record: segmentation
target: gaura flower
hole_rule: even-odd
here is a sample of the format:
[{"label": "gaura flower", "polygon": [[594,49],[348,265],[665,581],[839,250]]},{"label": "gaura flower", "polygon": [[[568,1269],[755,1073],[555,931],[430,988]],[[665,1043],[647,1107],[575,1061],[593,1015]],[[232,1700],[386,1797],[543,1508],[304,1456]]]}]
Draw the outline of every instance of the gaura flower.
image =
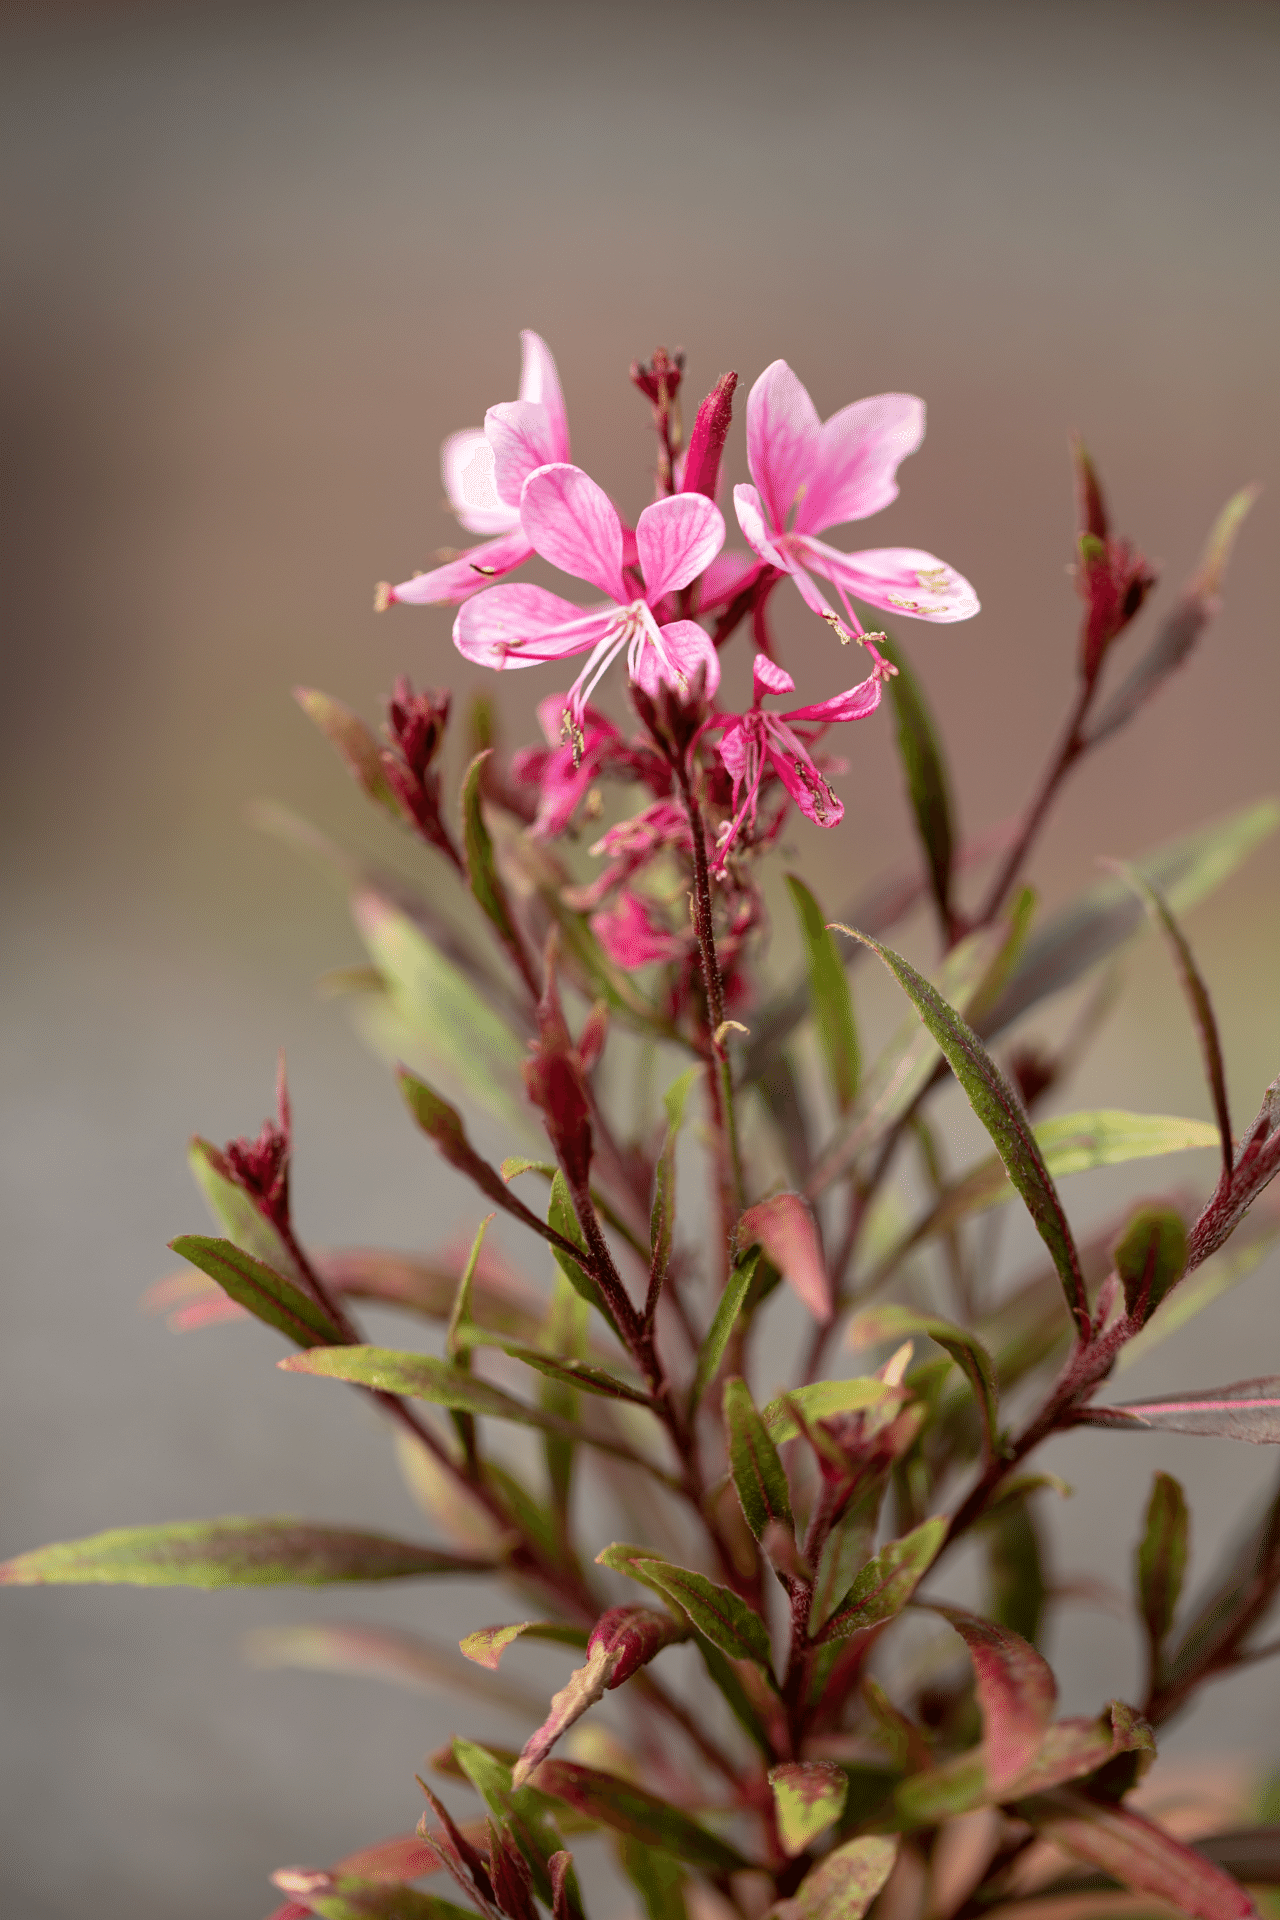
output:
[{"label": "gaura flower", "polygon": [[691,940],[674,934],[660,922],[654,904],[634,892],[623,891],[611,908],[593,915],[590,922],[592,930],[607,954],[616,964],[627,970],[655,963],[665,963],[683,958]]},{"label": "gaura flower", "polygon": [[512,757],[511,776],[517,784],[539,788],[537,812],[532,829],[537,838],[551,839],[564,832],[595,781],[608,772],[644,781],[664,792],[670,789],[671,771],[653,750],[628,744],[617,727],[595,708],[586,708],[575,744],[561,744],[561,721],[567,696],[553,693],[538,703],[537,714],[548,747],[523,749]]},{"label": "gaura flower", "polygon": [[[919,447],[924,435],[924,403],[910,394],[884,394],[857,401],[821,423],[809,394],[784,360],[777,360],[757,379],[748,398],[746,424],[749,469],[755,484],[735,487],[735,507],[742,532],[759,559],[791,575],[808,606],[831,624],[844,642],[863,633],[848,596],[852,595],[881,609],[935,622],[955,622],[975,615],[980,605],[970,584],[943,561],[920,549],[884,548],[846,554],[815,537],[829,528],[876,513],[897,497],[896,471],[900,461]],[[811,577],[816,572],[835,586],[846,617],[843,622]]]},{"label": "gaura flower", "polygon": [[525,479],[538,467],[570,458],[570,440],[565,405],[554,360],[544,341],[533,331],[523,330],[519,399],[489,408],[483,428],[469,428],[450,435],[441,446],[441,471],[449,501],[464,530],[492,537],[449,562],[398,585],[379,587],[377,605],[457,603],[482,590],[495,575],[506,573],[531,558],[534,550],[520,523],[520,494]]},{"label": "gaura flower", "polygon": [[778,715],[760,710],[763,694],[794,692],[792,677],[761,653],[754,661],[752,709],[715,723],[726,727],[719,748],[721,758],[733,781],[733,818],[719,830],[716,873],[723,876],[727,854],[746,820],[755,823],[758,791],[767,761],[771,763],[786,789],[807,818],[826,829],[835,827],[843,817],[843,805],[814,763],[807,742],[793,731],[790,722],[812,721],[824,724],[853,721],[869,715],[879,704],[883,680],[888,670],[878,660],[871,675],[858,685],[827,700]]},{"label": "gaura flower", "polygon": [[495,587],[464,604],[454,624],[454,642],[466,659],[497,669],[526,667],[586,652],[588,661],[566,698],[565,713],[570,733],[580,734],[587,700],[614,659],[625,651],[630,678],[653,698],[662,682],[684,692],[702,667],[708,696],[719,686],[719,663],[708,634],[691,619],[660,624],[652,608],[701,574],[724,542],[724,520],[714,503],[699,493],[676,494],[653,503],[640,514],[634,537],[642,591],[638,596],[624,569],[624,528],[609,498],[584,471],[566,463],[543,465],[525,480],[520,500],[522,526],[538,555],[610,596],[607,604],[586,610],[530,583]]}]

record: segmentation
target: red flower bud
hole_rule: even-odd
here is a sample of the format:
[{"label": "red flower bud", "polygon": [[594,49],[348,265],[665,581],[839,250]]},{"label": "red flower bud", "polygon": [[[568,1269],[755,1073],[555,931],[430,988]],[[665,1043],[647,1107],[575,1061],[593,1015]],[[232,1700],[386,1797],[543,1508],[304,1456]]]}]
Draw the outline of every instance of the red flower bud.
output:
[{"label": "red flower bud", "polygon": [[738,377],[735,371],[723,375],[700,405],[690,437],[681,486],[683,492],[699,492],[711,499],[715,499],[722,455],[731,421],[733,399]]}]

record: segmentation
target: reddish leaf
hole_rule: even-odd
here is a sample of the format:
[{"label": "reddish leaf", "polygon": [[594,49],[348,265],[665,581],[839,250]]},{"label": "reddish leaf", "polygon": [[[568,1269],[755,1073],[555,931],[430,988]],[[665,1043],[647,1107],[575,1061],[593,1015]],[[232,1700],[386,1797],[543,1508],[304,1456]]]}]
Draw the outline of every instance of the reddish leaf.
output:
[{"label": "reddish leaf", "polygon": [[783,1192],[750,1208],[741,1216],[736,1235],[740,1251],[758,1243],[771,1263],[780,1271],[800,1300],[820,1323],[829,1323],[833,1312],[832,1291],[814,1215],[803,1195]]},{"label": "reddish leaf", "polygon": [[548,1759],[538,1769],[533,1783],[539,1791],[561,1800],[587,1816],[714,1875],[737,1870],[747,1864],[742,1855],[675,1806],[611,1774],[569,1762]]},{"label": "reddish leaf", "polygon": [[1090,1800],[1077,1790],[1063,1788],[1050,1795],[1021,1801],[1018,1809],[1040,1834],[1076,1857],[1116,1878],[1135,1892],[1158,1896],[1197,1920],[1244,1920],[1256,1910],[1245,1888],[1192,1849],[1177,1841],[1160,1827],[1127,1808]]},{"label": "reddish leaf", "polygon": [[1280,1444],[1280,1376],[1270,1376],[1215,1389],[1193,1390],[1140,1402],[1082,1409],[1076,1417],[1080,1424],[1118,1428],[1154,1430],[1238,1439],[1258,1444]]},{"label": "reddish leaf", "polygon": [[985,1729],[985,1763],[990,1790],[996,1797],[1026,1769],[1040,1748],[1058,1697],[1055,1679],[1047,1663],[1031,1645],[1011,1630],[953,1607],[937,1605],[934,1609],[963,1637],[974,1669],[977,1695]]}]

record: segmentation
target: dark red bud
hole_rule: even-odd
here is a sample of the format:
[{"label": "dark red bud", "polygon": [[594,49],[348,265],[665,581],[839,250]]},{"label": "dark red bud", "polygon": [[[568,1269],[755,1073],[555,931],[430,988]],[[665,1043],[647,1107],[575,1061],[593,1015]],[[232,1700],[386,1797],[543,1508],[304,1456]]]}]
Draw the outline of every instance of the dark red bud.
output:
[{"label": "dark red bud", "polygon": [[291,1110],[282,1050],[279,1060],[277,1078],[277,1120],[265,1120],[256,1141],[243,1136],[228,1143],[225,1150],[225,1166],[228,1174],[254,1202],[260,1211],[278,1227],[288,1228],[290,1215],[289,1178],[291,1150]]},{"label": "dark red bud", "polygon": [[655,407],[663,407],[675,397],[681,384],[685,357],[681,350],[672,355],[663,347],[657,347],[650,363],[633,362],[630,369],[630,377],[633,383],[650,401]]},{"label": "dark red bud", "polygon": [[683,477],[682,492],[699,492],[714,501],[723,451],[731,421],[733,398],[739,376],[732,371],[721,376],[716,385],[700,404],[690,437]]},{"label": "dark red bud", "polygon": [[608,1683],[610,1690],[620,1685],[655,1656],[662,1648],[678,1636],[679,1630],[670,1615],[639,1607],[622,1605],[610,1609],[599,1618],[588,1641],[588,1657],[603,1648],[607,1653],[621,1648],[622,1656]]}]

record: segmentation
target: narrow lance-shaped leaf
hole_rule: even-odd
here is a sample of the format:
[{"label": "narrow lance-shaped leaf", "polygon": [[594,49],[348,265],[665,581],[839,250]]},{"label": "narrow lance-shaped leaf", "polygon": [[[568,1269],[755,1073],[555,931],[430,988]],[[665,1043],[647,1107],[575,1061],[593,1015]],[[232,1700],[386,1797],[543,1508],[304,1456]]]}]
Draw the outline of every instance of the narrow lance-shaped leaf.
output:
[{"label": "narrow lance-shaped leaf", "polygon": [[618,1859],[624,1873],[639,1894],[647,1920],[688,1920],[688,1909],[685,1897],[687,1877],[680,1863],[671,1856],[626,1835],[620,1835],[618,1841]]},{"label": "narrow lance-shaped leaf", "polygon": [[506,889],[497,870],[492,841],[483,817],[481,802],[483,772],[493,749],[485,749],[474,757],[464,776],[461,792],[463,836],[468,882],[474,898],[494,927],[536,1000],[539,996],[539,989],[522,935],[513,913]]},{"label": "narrow lance-shaped leaf", "polygon": [[214,1280],[233,1301],[304,1348],[342,1342],[346,1336],[322,1306],[293,1282],[238,1247],[232,1240],[199,1235],[184,1235],[170,1242],[171,1249]]},{"label": "narrow lance-shaped leaf", "polygon": [[188,1166],[210,1209],[228,1237],[237,1246],[296,1284],[301,1284],[301,1275],[293,1255],[275,1226],[258,1208],[248,1194],[234,1180],[224,1154],[210,1142],[195,1135],[188,1146]]},{"label": "narrow lance-shaped leaf", "polygon": [[1157,1724],[1175,1710],[1202,1678],[1230,1665],[1258,1622],[1270,1611],[1280,1587],[1280,1493],[1271,1493],[1228,1563],[1225,1576],[1211,1588],[1187,1625],[1176,1647],[1168,1653],[1150,1704],[1151,1717]]},{"label": "narrow lance-shaped leaf", "polygon": [[1114,1700],[1097,1720],[1065,1719],[1052,1723],[1044,1733],[1039,1748],[1021,1776],[997,1792],[988,1776],[984,1745],[936,1766],[927,1750],[915,1757],[919,1769],[900,1784],[894,1795],[895,1816],[906,1826],[930,1826],[978,1807],[1040,1793],[1097,1772],[1107,1762],[1128,1753],[1149,1764],[1155,1757],[1155,1742],[1150,1726],[1133,1708]]},{"label": "narrow lance-shaped leaf", "polygon": [[849,1781],[845,1770],[833,1761],[785,1762],[771,1769],[768,1778],[773,1794],[776,1825],[783,1850],[790,1858],[798,1855],[841,1817],[847,1797]]},{"label": "narrow lance-shaped leaf", "polygon": [[1089,1308],[1075,1243],[1053,1183],[1021,1103],[970,1026],[904,958],[852,929],[843,929],[876,952],[904,988],[952,1068],[979,1119],[983,1122],[1053,1259],[1062,1280],[1067,1303],[1082,1333],[1089,1328]]},{"label": "narrow lance-shaped leaf", "polygon": [[1051,1668],[1035,1649],[1010,1630],[954,1607],[937,1605],[933,1609],[946,1619],[964,1641],[974,1669],[977,1696],[984,1723],[984,1756],[990,1790],[997,1797],[1027,1768],[1041,1746],[1056,1704],[1057,1688]]},{"label": "narrow lance-shaped leaf", "polygon": [[761,1411],[761,1418],[775,1445],[780,1447],[801,1432],[796,1410],[810,1423],[892,1401],[901,1402],[908,1397],[905,1391],[873,1376],[867,1375],[812,1382],[770,1401]]},{"label": "narrow lance-shaped leaf", "polygon": [[757,1243],[815,1319],[824,1324],[831,1319],[834,1309],[831,1283],[814,1214],[805,1197],[796,1193],[779,1193],[744,1211],[737,1225],[737,1246],[743,1251]]},{"label": "narrow lance-shaped leaf", "polygon": [[829,1852],[808,1874],[793,1897],[777,1902],[770,1911],[770,1920],[860,1920],[887,1881],[897,1855],[897,1836],[864,1835],[848,1841]]},{"label": "narrow lance-shaped leaf", "polygon": [[1137,1430],[1151,1430],[1244,1440],[1259,1444],[1280,1444],[1280,1376],[1271,1376],[1214,1389],[1192,1390],[1142,1401],[1082,1408],[1075,1417],[1078,1424]]},{"label": "narrow lance-shaped leaf", "polygon": [[794,1537],[794,1524],[786,1472],[776,1448],[752,1400],[746,1382],[736,1376],[726,1382],[722,1405],[732,1475],[744,1516],[756,1539],[761,1540],[771,1523],[782,1527]]},{"label": "narrow lance-shaped leaf", "polygon": [[743,1855],[668,1802],[607,1772],[555,1759],[544,1761],[532,1781],[539,1791],[560,1800],[590,1818],[713,1875],[737,1871],[748,1864]]},{"label": "narrow lance-shaped leaf", "polygon": [[651,1279],[649,1297],[651,1314],[656,1308],[670,1258],[675,1220],[676,1149],[689,1093],[702,1069],[696,1065],[686,1070],[667,1090],[663,1100],[667,1116],[667,1129],[655,1172],[650,1228]]},{"label": "narrow lance-shaped leaf", "polygon": [[551,1240],[553,1255],[563,1276],[580,1296],[598,1311],[615,1333],[620,1333],[614,1316],[602,1291],[588,1269],[589,1255],[565,1176],[558,1168],[552,1181],[547,1220],[548,1237],[555,1236]]},{"label": "narrow lance-shaped leaf", "polygon": [[1156,1309],[1184,1272],[1187,1260],[1187,1233],[1181,1215],[1171,1207],[1144,1207],[1132,1217],[1114,1251],[1115,1268],[1123,1285],[1126,1308],[1132,1319],[1143,1322]]},{"label": "narrow lance-shaped leaf", "polygon": [[1142,1535],[1136,1558],[1138,1604],[1148,1640],[1150,1674],[1153,1681],[1159,1672],[1163,1646],[1171,1628],[1183,1582],[1188,1550],[1189,1515],[1184,1494],[1179,1482],[1166,1472],[1155,1472]]},{"label": "narrow lance-shaped leaf", "polygon": [[919,1333],[931,1339],[949,1354],[971,1384],[990,1451],[995,1452],[998,1438],[998,1385],[994,1365],[985,1347],[975,1334],[950,1322],[899,1305],[891,1304],[863,1310],[851,1324],[847,1335],[850,1346],[863,1347]]},{"label": "narrow lance-shaped leaf", "polygon": [[337,1623],[260,1628],[250,1633],[245,1642],[245,1653],[252,1665],[266,1668],[291,1667],[376,1679],[405,1687],[435,1691],[446,1688],[465,1693],[523,1718],[542,1709],[536,1693],[477,1671],[458,1660],[456,1655],[415,1634],[396,1629],[352,1623]]},{"label": "narrow lance-shaped leaf", "polygon": [[233,1518],[109,1530],[80,1540],[37,1548],[0,1564],[0,1584],[17,1585],[87,1583],[211,1588],[292,1584],[312,1585],[488,1570],[491,1563],[353,1529],[316,1525],[293,1518]]},{"label": "narrow lance-shaped leaf", "polygon": [[856,1096],[860,1074],[860,1055],[850,989],[839,950],[826,925],[822,910],[805,884],[795,875],[787,875],[787,883],[803,940],[813,1018],[838,1112],[847,1112]]},{"label": "narrow lance-shaped leaf", "polygon": [[377,740],[362,720],[341,701],[317,689],[300,686],[293,689],[295,699],[305,714],[330,741],[345,762],[352,776],[365,794],[403,826],[406,816],[385,774]]},{"label": "narrow lance-shaped leaf", "polygon": [[951,887],[955,838],[952,799],[941,744],[920,687],[897,639],[885,639],[880,648],[899,671],[888,683],[896,718],[897,745],[943,934],[949,936],[951,928]]},{"label": "narrow lance-shaped leaf", "polygon": [[507,1763],[479,1744],[456,1737],[452,1744],[453,1755],[476,1790],[480,1794],[502,1833],[514,1841],[532,1876],[533,1889],[544,1903],[550,1907],[553,1895],[548,1863],[560,1842],[537,1795],[515,1786]]},{"label": "narrow lance-shaped leaf", "polygon": [[553,1854],[548,1863],[553,1892],[552,1911],[554,1920],[586,1920],[572,1855],[562,1848]]},{"label": "narrow lance-shaped leaf", "polygon": [[693,1382],[690,1389],[689,1414],[691,1418],[707,1388],[719,1370],[737,1317],[754,1279],[760,1256],[759,1250],[754,1248],[735,1261],[699,1353]]},{"label": "narrow lance-shaped leaf", "polygon": [[1189,1006],[1196,1024],[1219,1129],[1225,1176],[1230,1179],[1233,1160],[1233,1139],[1223,1057],[1217,1023],[1209,994],[1186,937],[1158,885],[1138,870],[1123,863],[1109,863],[1137,891],[1151,917],[1161,926],[1175,959]]},{"label": "narrow lance-shaped leaf", "polygon": [[318,1920],[475,1920],[474,1910],[393,1881],[298,1868],[279,1869],[272,1877],[275,1885],[300,1903],[300,1911],[318,1916]]},{"label": "narrow lance-shaped leaf", "polygon": [[1127,1807],[1106,1804],[1090,1799],[1076,1789],[1062,1788],[1053,1793],[1019,1802],[1019,1811],[1039,1833],[1076,1858],[1111,1875],[1137,1893],[1157,1896],[1196,1920],[1245,1920],[1255,1912],[1251,1897],[1239,1883],[1158,1826]]},{"label": "narrow lance-shaped leaf", "polygon": [[700,1573],[653,1555],[634,1561],[634,1576],[644,1580],[686,1613],[696,1628],[729,1657],[754,1661],[772,1678],[772,1657],[767,1628],[758,1614],[737,1594]]},{"label": "narrow lance-shaped leaf", "polygon": [[460,1649],[467,1659],[496,1672],[503,1654],[517,1638],[525,1637],[585,1648],[588,1636],[583,1629],[554,1622],[525,1621],[476,1629],[459,1642]]},{"label": "narrow lance-shaped leaf", "polygon": [[1230,1247],[1212,1256],[1194,1276],[1186,1278],[1137,1335],[1120,1350],[1116,1369],[1123,1372],[1252,1272],[1270,1253],[1280,1232],[1280,1220],[1258,1219],[1256,1214],[1250,1224],[1256,1227],[1257,1237],[1240,1246],[1241,1234],[1237,1234]]},{"label": "narrow lance-shaped leaf", "polygon": [[940,1550],[949,1528],[945,1517],[937,1516],[924,1522],[901,1539],[889,1543],[860,1571],[843,1603],[820,1633],[821,1642],[844,1638],[896,1616],[904,1608]]},{"label": "narrow lance-shaped leaf", "polygon": [[586,1662],[571,1674],[565,1686],[553,1695],[545,1720],[528,1739],[512,1771],[513,1786],[520,1788],[565,1732],[610,1690],[621,1684],[671,1642],[688,1637],[688,1629],[678,1624],[669,1612],[624,1606],[608,1610],[597,1622],[588,1642]]}]

